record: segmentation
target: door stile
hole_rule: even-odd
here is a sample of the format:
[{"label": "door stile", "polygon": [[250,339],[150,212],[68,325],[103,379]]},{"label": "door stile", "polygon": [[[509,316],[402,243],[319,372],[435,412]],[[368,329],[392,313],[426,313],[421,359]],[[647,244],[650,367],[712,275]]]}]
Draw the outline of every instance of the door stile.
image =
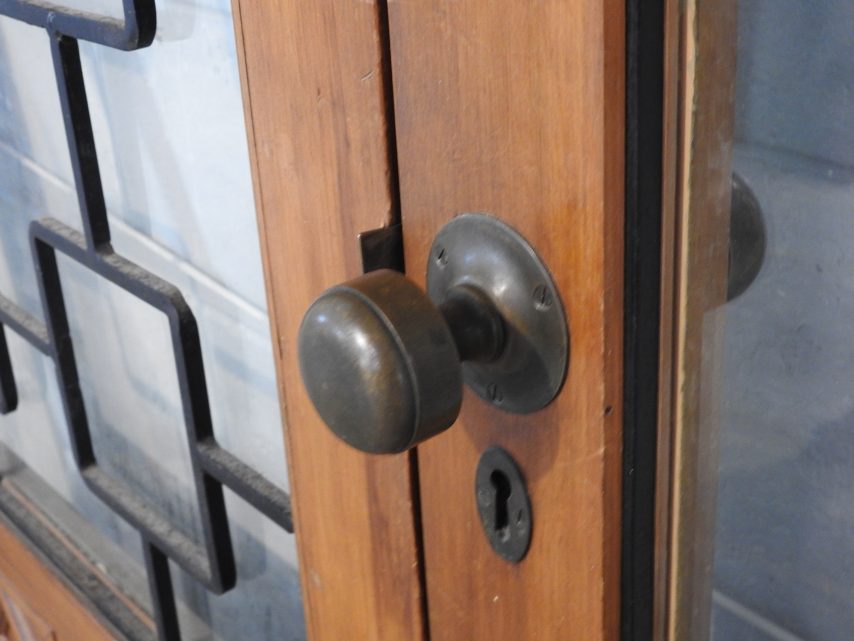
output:
[{"label": "door stile", "polygon": [[[525,416],[498,411],[467,390],[456,426],[419,447],[420,485],[430,630],[432,641],[520,639],[616,640],[619,636],[622,349],[625,38],[624,2],[557,2],[501,4],[444,0],[411,0],[389,5],[389,14],[404,241],[409,276],[423,284],[432,240],[446,221],[467,211],[495,215],[525,236],[550,268],[568,315],[571,337],[570,369],[563,391],[547,409]],[[532,501],[533,537],[527,556],[516,566],[497,556],[481,530],[473,490],[479,455],[495,443],[508,451],[520,466]]]},{"label": "door stile", "polygon": [[731,200],[737,25],[737,5],[731,0],[710,6],[694,0],[685,3],[669,2],[667,112],[665,207],[671,259],[662,271],[663,316],[669,308],[668,335],[662,334],[662,355],[671,357],[661,375],[660,457],[658,462],[660,514],[659,555],[657,590],[656,639],[703,641],[709,638],[711,607],[714,513],[717,488],[718,436],[729,257],[729,227]]},{"label": "door stile", "polygon": [[281,401],[285,411],[285,430],[307,630],[312,641],[426,639],[417,532],[417,502],[413,455],[371,456],[360,453],[336,439],[322,423],[305,392],[299,373],[295,340],[303,312],[325,288],[361,274],[358,234],[397,222],[393,128],[389,118],[390,101],[383,3],[364,3],[233,0],[252,169]]}]

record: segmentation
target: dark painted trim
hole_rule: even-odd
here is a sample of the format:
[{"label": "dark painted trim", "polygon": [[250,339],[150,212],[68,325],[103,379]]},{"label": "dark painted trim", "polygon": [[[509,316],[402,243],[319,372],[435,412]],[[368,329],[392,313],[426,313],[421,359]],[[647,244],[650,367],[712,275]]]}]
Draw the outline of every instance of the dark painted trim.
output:
[{"label": "dark painted trim", "polygon": [[654,537],[659,358],[661,240],[664,36],[664,0],[626,0],[626,127],[624,357],[622,553],[621,568],[621,641],[651,641],[653,628],[654,580]]}]

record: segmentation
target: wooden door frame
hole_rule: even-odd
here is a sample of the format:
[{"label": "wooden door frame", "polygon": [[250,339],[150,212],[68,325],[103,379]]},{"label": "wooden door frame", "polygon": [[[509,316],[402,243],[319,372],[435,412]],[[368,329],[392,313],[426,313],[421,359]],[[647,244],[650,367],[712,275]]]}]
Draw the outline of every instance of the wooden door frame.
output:
[{"label": "wooden door frame", "polygon": [[[296,408],[306,403],[293,356],[294,319],[325,286],[360,273],[353,233],[396,223],[399,219],[389,63],[386,2],[379,2],[357,22],[363,41],[333,41],[336,13],[329,6],[296,12],[291,3],[233,1],[249,138],[270,305],[271,325],[278,352],[280,390],[286,411],[290,468],[296,499],[297,533],[302,555],[324,557],[322,581],[312,579],[313,560],[303,564],[303,585],[310,636],[320,639],[340,628],[318,616],[321,611],[333,612],[332,619],[366,625],[364,638],[380,638],[401,627],[401,612],[418,619],[408,638],[424,638],[425,615],[419,537],[416,452],[387,461],[355,453],[322,436],[324,430],[313,414]],[[661,216],[662,200],[668,199],[662,157],[665,128],[663,86],[665,40],[664,1],[652,3],[627,0],[626,229],[624,365],[626,369],[623,403],[623,482],[620,610],[623,641],[651,640],[653,613],[660,611],[661,590],[653,590],[663,562],[659,523],[666,512],[656,497],[656,459],[662,456],[658,409],[661,392],[658,376],[669,364],[658,347],[666,348],[667,311],[657,302],[672,290],[660,272],[672,258],[662,246],[668,220]],[[356,117],[383,145],[343,149],[332,133],[314,131],[318,153],[300,158],[304,175],[327,170],[328,148],[337,150],[331,164],[343,177],[342,185],[352,190],[350,182],[369,175],[373,191],[350,200],[348,212],[357,222],[347,230],[351,238],[336,237],[331,246],[345,258],[306,286],[299,282],[300,269],[283,277],[289,265],[278,258],[292,233],[303,243],[322,232],[302,220],[313,187],[293,186],[290,195],[283,186],[282,168],[272,156],[273,150],[294,150],[307,141],[289,141],[291,129],[315,107],[330,124]],[[404,597],[389,603],[373,628],[362,616],[373,609],[372,596],[353,594],[345,600],[348,569],[356,552],[353,547],[323,549],[324,542],[313,538],[312,532],[320,532],[323,515],[333,514],[366,536],[379,536],[363,520],[369,505],[376,519],[396,519],[402,540],[384,539],[384,545],[391,544],[390,556],[412,559],[413,571],[395,575],[364,564],[362,578],[379,592]],[[311,77],[328,83],[324,68],[331,63],[343,77],[371,83],[370,98],[320,85],[311,100],[290,95],[300,106],[279,113],[265,108],[264,103],[276,102],[277,78],[299,78],[304,92]],[[375,503],[368,490],[356,497],[351,482],[350,503],[329,509],[347,473],[361,479],[378,474],[408,488],[389,504]],[[322,459],[325,475],[294,461],[302,450]],[[310,25],[320,26],[326,40],[313,44]],[[329,480],[330,458],[341,464],[339,477]],[[289,61],[288,55],[304,49],[317,54]],[[332,581],[338,600],[320,591]],[[362,69],[354,60],[371,62]],[[336,566],[343,576],[333,576]]]},{"label": "wooden door frame", "polygon": [[335,438],[316,414],[301,383],[296,352],[296,335],[303,312],[324,289],[362,273],[357,235],[399,222],[385,1],[364,3],[232,0],[251,161],[281,401],[287,426],[285,431],[308,636],[312,639],[383,641],[391,639],[426,640],[417,490],[417,455],[373,456],[360,453]]},{"label": "wooden door frame", "polygon": [[714,521],[717,459],[716,429],[723,332],[723,307],[726,301],[731,185],[731,146],[722,141],[732,140],[734,112],[736,36],[736,4],[733,0],[713,5],[696,0],[665,0],[664,102],[660,366],[654,559],[655,567],[653,640],[658,641],[701,641],[709,637]]},{"label": "wooden door frame", "polygon": [[[547,265],[568,318],[572,347],[565,387],[545,409],[526,415],[503,412],[466,390],[460,415],[452,429],[419,445],[420,488],[431,640],[515,639],[615,641],[619,634],[624,206],[625,2],[620,0],[502,4],[500,12],[489,0],[412,0],[388,3],[404,240],[409,277],[423,285],[434,237],[451,218],[470,211],[492,214],[524,235]],[[534,523],[531,545],[523,561],[512,566],[495,554],[480,530],[473,489],[475,471],[483,451],[496,444],[511,454],[527,479]]]},{"label": "wooden door frame", "polygon": [[[314,416],[299,409],[305,401],[292,355],[294,321],[321,288],[360,273],[356,233],[395,224],[400,220],[386,0],[353,9],[308,3],[232,0],[255,190],[282,401],[290,427],[287,440],[294,486],[309,634],[314,638],[334,638],[345,630],[365,638],[427,639],[417,484],[417,452],[386,459],[361,455],[334,442]],[[699,367],[689,345],[696,336],[698,314],[717,303],[721,292],[695,287],[702,269],[686,260],[691,245],[723,234],[689,213],[705,206],[721,207],[721,176],[703,169],[712,131],[687,106],[717,104],[717,124],[725,127],[731,95],[719,90],[732,73],[732,60],[704,55],[732,39],[732,24],[713,18],[725,13],[696,2],[627,0],[625,305],[620,609],[622,641],[677,641],[691,625],[689,612],[704,600],[706,588],[697,584],[697,560],[705,554],[696,543],[701,524],[689,506],[703,486],[699,462],[710,446],[687,438],[701,419],[695,414]],[[93,585],[94,569],[73,561],[73,550],[39,529],[38,515],[5,505],[20,517],[0,527],[5,540],[20,537],[71,593],[102,613],[113,607],[108,582],[93,593],[78,592],[73,583]],[[281,249],[317,240],[326,237],[319,255],[327,260],[296,267]],[[339,180],[333,192],[312,180],[288,185],[283,169],[299,163],[302,176],[333,171]],[[128,625],[153,626],[145,614],[123,613]],[[329,227],[308,219],[314,211],[339,216]],[[332,514],[339,527],[325,535],[320,523]],[[31,564],[29,552],[21,551],[9,563]],[[372,586],[368,594],[360,591],[356,578]],[[365,540],[376,542],[366,555]],[[21,573],[8,566],[7,576]]]},{"label": "wooden door frame", "polygon": [[[301,572],[310,638],[408,639],[427,640],[417,483],[417,452],[382,458],[359,454],[333,440],[307,406],[294,359],[293,334],[302,312],[321,289],[361,272],[356,233],[395,224],[399,219],[386,2],[360,3],[358,8],[295,1],[263,2],[232,0],[253,174],[281,396],[289,428],[286,432],[302,566]],[[666,213],[671,176],[662,160],[661,126],[664,121],[664,148],[673,140],[668,118],[661,119],[660,77],[664,28],[658,3],[627,0],[626,227],[624,370],[623,425],[621,627],[623,641],[645,641],[653,612],[660,613],[661,588],[655,591],[656,607],[646,595],[663,558],[660,529],[653,531],[652,522],[663,518],[662,502],[653,503],[656,442],[660,461],[669,439],[669,431],[655,439],[649,425],[663,425],[667,416],[655,416],[655,400],[666,397],[668,307],[648,304],[668,297],[673,284],[657,277],[673,256],[656,241],[667,240],[672,219],[656,217],[663,196]],[[310,242],[317,256],[303,265],[290,259]],[[309,177],[333,172],[339,180],[333,190]],[[288,182],[285,170],[299,164],[300,183]],[[662,385],[650,373],[658,370],[660,357]]]},{"label": "wooden door frame", "polygon": [[105,626],[101,616],[83,605],[78,591],[57,577],[53,567],[46,565],[42,559],[21,540],[20,533],[8,525],[0,522],[0,548],[4,552],[0,557],[0,625],[7,626],[14,632],[18,627],[23,628],[18,634],[23,639],[29,639],[28,631],[39,641],[53,639],[60,641],[108,641],[114,637],[114,629]]},{"label": "wooden door frame", "polygon": [[156,628],[154,619],[122,591],[113,578],[101,569],[52,518],[56,515],[48,514],[28,496],[26,488],[19,487],[15,474],[0,478],[0,562],[0,592],[5,590],[13,605],[20,605],[34,621],[33,631],[49,628],[59,641],[106,641],[110,639],[145,639],[155,637]]}]

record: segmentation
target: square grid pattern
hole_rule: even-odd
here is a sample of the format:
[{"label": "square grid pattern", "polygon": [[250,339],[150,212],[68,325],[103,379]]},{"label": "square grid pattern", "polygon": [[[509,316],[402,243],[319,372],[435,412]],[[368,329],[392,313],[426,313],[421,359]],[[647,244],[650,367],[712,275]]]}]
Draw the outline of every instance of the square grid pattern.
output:
[{"label": "square grid pattern", "polygon": [[[4,332],[7,327],[54,361],[75,463],[89,489],[141,534],[159,641],[180,641],[181,637],[168,560],[175,562],[210,591],[219,595],[235,587],[236,571],[222,486],[227,487],[288,532],[293,532],[290,497],[263,476],[218,445],[214,438],[198,328],[192,311],[176,287],[113,251],[78,46],[79,39],[129,52],[152,44],[156,28],[155,0],[123,0],[124,21],[60,9],[34,1],[0,0],[0,14],[46,29],[49,39],[81,216],[83,234],[50,217],[31,222],[29,235],[45,321],[35,318],[0,294],[0,413],[14,412],[18,401],[13,369]],[[160,311],[168,319],[202,532],[202,542],[195,541],[178,530],[159,509],[98,465],[81,390],[57,262],[57,251]]]}]

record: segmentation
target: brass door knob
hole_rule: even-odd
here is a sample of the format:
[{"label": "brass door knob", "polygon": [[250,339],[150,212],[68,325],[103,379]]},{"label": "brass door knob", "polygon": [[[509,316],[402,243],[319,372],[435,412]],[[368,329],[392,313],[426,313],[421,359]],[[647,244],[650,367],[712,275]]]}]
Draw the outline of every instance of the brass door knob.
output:
[{"label": "brass door knob", "polygon": [[325,291],[305,313],[299,334],[299,361],[304,384],[323,421],[344,441],[365,452],[390,453],[403,451],[451,427],[461,409],[463,381],[493,406],[524,414],[545,407],[559,391],[565,377],[568,359],[569,337],[563,309],[549,273],[528,243],[512,229],[490,216],[471,214],[456,217],[436,236],[428,269],[428,295],[402,274],[389,270],[377,270]]}]

